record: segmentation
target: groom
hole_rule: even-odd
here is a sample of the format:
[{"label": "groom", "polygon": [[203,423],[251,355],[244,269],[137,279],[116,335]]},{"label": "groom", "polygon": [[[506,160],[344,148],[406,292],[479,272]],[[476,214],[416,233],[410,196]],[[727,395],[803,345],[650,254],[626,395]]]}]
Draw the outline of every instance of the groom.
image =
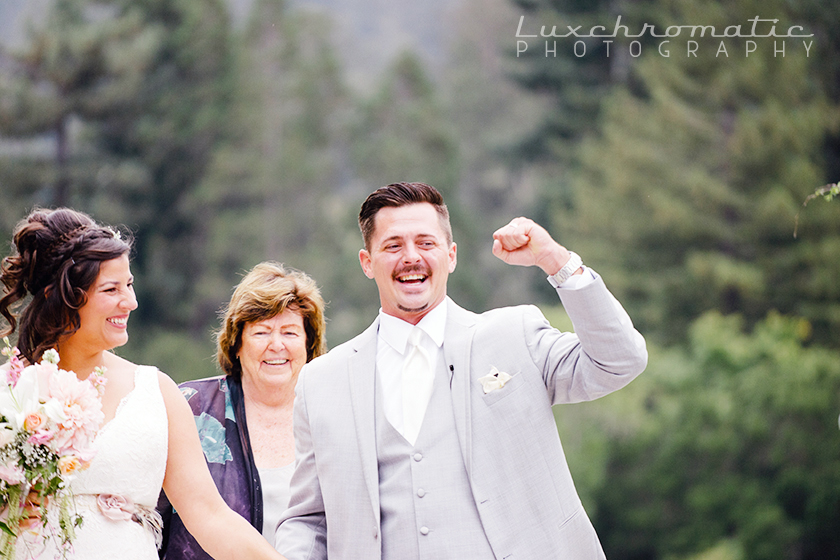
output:
[{"label": "groom", "polygon": [[298,382],[295,405],[296,469],[291,482],[292,500],[276,532],[276,548],[291,560],[319,559],[398,560],[454,558],[495,559],[603,559],[600,542],[579,500],[559,441],[551,405],[596,399],[624,386],[644,369],[647,357],[644,340],[600,278],[533,221],[518,217],[494,234],[493,253],[508,264],[542,267],[575,325],[576,334],[555,331],[533,305],[498,309],[478,315],[463,309],[446,296],[447,279],[457,262],[447,210],[439,191],[422,183],[397,183],[376,190],[362,205],[359,220],[366,247],[359,252],[362,271],[376,282],[382,306],[378,318],[362,334],[306,365]]}]

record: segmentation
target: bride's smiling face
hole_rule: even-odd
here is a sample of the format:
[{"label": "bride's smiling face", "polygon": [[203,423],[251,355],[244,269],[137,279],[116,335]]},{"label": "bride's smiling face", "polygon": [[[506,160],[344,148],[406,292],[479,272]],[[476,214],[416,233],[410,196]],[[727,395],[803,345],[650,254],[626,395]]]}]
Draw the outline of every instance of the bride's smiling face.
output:
[{"label": "bride's smiling face", "polygon": [[134,279],[131,275],[128,256],[124,256],[101,262],[98,276],[87,292],[87,302],[79,309],[80,327],[71,337],[74,344],[80,344],[92,350],[108,350],[125,344],[128,340],[127,325],[130,312],[137,308],[137,302],[134,291]]}]

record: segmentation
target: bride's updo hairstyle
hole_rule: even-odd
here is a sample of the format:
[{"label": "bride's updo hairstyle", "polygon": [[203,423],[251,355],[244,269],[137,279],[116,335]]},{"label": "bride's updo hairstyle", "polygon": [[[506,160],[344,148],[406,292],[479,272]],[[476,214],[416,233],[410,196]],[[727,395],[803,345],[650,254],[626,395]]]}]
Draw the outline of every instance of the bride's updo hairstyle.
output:
[{"label": "bride's updo hairstyle", "polygon": [[[59,339],[77,331],[81,325],[78,311],[87,301],[86,293],[98,276],[101,262],[113,259],[129,253],[132,246],[131,239],[110,228],[99,225],[86,214],[67,208],[60,208],[53,210],[35,209],[15,227],[13,235],[13,253],[2,261],[0,276],[4,289],[0,304],[0,313],[8,323],[8,327],[0,332],[1,337],[14,332],[19,322],[18,350],[31,363],[38,361],[46,350],[57,346]],[[18,318],[13,304],[22,305],[27,296],[32,296]]]}]

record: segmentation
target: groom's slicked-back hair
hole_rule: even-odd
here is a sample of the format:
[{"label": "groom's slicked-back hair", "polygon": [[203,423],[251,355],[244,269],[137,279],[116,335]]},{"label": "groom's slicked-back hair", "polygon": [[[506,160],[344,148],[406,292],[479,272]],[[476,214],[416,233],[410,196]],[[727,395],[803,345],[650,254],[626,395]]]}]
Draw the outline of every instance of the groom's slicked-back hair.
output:
[{"label": "groom's slicked-back hair", "polygon": [[387,185],[378,189],[369,195],[362,205],[359,216],[359,224],[363,237],[365,249],[370,251],[370,244],[374,234],[376,214],[384,207],[399,207],[419,203],[427,203],[432,204],[439,215],[441,226],[446,236],[446,240],[449,245],[454,241],[448,211],[441,194],[437,189],[427,184],[416,182],[401,182]]}]

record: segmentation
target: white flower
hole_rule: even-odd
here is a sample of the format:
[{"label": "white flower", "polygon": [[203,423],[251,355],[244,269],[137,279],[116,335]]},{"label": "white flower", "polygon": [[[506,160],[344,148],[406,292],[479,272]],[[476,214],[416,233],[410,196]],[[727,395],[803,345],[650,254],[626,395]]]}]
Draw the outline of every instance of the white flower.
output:
[{"label": "white flower", "polygon": [[14,387],[0,383],[0,410],[15,430],[21,429],[27,414],[37,411],[40,407],[38,377],[34,370],[36,366],[28,366],[22,373],[20,378]]},{"label": "white flower", "polygon": [[58,400],[54,398],[49,398],[43,405],[43,410],[47,417],[53,422],[57,424],[61,424],[68,420],[64,410],[64,405]]},{"label": "white flower", "polygon": [[0,423],[0,448],[5,446],[14,441],[16,432],[10,424],[6,423]]},{"label": "white flower", "polygon": [[58,352],[54,349],[49,349],[43,353],[42,360],[47,362],[51,364],[58,364],[60,359]]},{"label": "white flower", "polygon": [[509,373],[499,371],[495,366],[491,366],[490,373],[487,375],[478,379],[482,386],[485,394],[489,393],[494,390],[502,388],[512,377]]}]

